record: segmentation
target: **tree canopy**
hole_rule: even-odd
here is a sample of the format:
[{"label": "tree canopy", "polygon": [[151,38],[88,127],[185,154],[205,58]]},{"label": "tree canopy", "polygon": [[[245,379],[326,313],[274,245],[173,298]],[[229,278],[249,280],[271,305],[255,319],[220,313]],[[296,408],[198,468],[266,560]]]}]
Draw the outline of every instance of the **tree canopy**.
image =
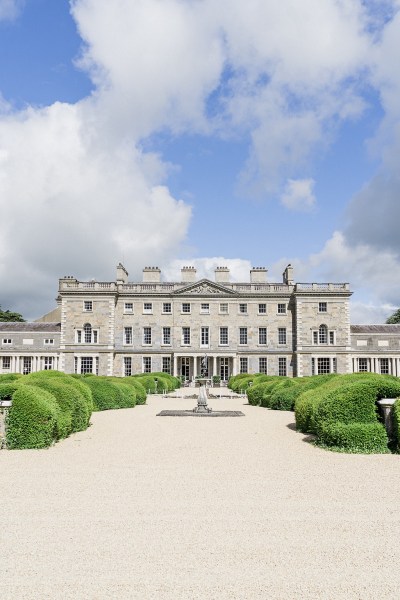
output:
[{"label": "tree canopy", "polygon": [[386,324],[396,324],[400,323],[400,308],[399,308],[386,320]]},{"label": "tree canopy", "polygon": [[11,312],[8,310],[3,311],[0,304],[0,322],[24,322],[25,320],[22,315],[16,312]]}]

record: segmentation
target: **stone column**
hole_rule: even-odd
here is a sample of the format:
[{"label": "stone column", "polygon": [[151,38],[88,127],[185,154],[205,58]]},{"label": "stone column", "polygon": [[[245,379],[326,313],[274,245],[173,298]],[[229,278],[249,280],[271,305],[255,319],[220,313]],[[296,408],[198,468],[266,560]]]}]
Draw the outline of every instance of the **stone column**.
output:
[{"label": "stone column", "polygon": [[196,356],[194,356],[193,359],[193,378],[195,379],[198,373],[197,366],[198,357]]},{"label": "stone column", "polygon": [[177,366],[178,362],[178,358],[176,354],[174,354],[173,361],[173,374],[174,376],[178,376],[178,368]]},{"label": "stone column", "polygon": [[216,372],[217,368],[216,365],[217,363],[216,356],[213,356],[212,371],[211,377],[212,376],[213,376],[217,374]]}]

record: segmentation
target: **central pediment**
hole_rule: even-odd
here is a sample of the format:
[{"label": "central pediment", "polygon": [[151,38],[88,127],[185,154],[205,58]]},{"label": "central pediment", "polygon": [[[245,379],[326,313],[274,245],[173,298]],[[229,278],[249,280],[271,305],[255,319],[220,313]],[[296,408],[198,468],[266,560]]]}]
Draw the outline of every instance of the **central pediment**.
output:
[{"label": "central pediment", "polygon": [[197,282],[191,283],[176,291],[175,291],[173,295],[200,295],[208,296],[225,295],[237,295],[232,289],[228,288],[221,284],[218,284],[207,279],[203,279]]}]

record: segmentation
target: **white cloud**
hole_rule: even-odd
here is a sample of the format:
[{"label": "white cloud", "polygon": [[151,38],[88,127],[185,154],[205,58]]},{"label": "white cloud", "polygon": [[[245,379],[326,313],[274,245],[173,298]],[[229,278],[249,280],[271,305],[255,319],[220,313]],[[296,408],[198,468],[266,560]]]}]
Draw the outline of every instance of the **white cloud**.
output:
[{"label": "white cloud", "polygon": [[283,194],[281,198],[281,201],[284,206],[290,210],[297,211],[310,211],[315,206],[316,200],[313,190],[315,182],[313,179],[307,179],[297,180],[289,179],[287,183]]},{"label": "white cloud", "polygon": [[74,273],[78,278],[92,277],[109,280],[114,277],[115,263],[126,258],[130,270],[137,271],[147,262],[159,262],[175,255],[185,237],[191,213],[190,207],[172,197],[161,178],[165,168],[156,157],[144,154],[126,141],[111,141],[97,126],[99,117],[90,100],[76,105],[58,104],[39,110],[30,109],[0,120],[0,225],[0,286],[2,290],[2,305],[15,307],[14,297],[25,296],[24,314],[31,317],[38,316],[35,310],[43,298],[53,298],[56,292],[57,276]]},{"label": "white cloud", "polygon": [[5,20],[13,20],[18,17],[23,6],[26,0],[0,0],[0,21]]}]

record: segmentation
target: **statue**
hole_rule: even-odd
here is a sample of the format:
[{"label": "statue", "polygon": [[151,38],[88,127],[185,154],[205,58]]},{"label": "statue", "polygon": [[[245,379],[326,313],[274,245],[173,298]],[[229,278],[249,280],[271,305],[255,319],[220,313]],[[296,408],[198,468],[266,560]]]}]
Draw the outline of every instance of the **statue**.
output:
[{"label": "statue", "polygon": [[208,366],[208,359],[206,354],[201,360],[201,377],[203,378],[207,376]]}]

